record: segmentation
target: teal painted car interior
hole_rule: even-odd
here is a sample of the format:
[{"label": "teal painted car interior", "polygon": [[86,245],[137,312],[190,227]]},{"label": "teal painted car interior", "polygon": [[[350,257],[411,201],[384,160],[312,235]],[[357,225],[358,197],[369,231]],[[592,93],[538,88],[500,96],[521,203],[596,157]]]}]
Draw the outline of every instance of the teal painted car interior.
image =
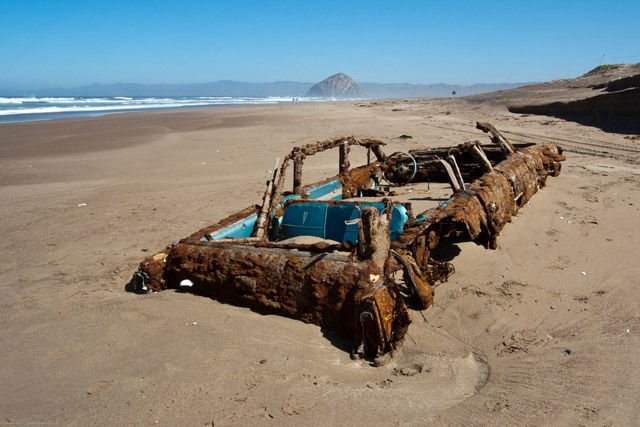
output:
[{"label": "teal painted car interior", "polygon": [[[387,206],[383,203],[369,203],[345,202],[334,204],[312,201],[292,204],[285,207],[279,234],[280,239],[286,239],[301,236],[312,236],[342,242],[349,241],[356,244],[358,235],[358,224],[355,220],[359,218],[362,207],[369,206],[374,207],[381,213]],[[397,205],[392,208],[390,225],[390,240],[395,241],[402,232],[404,224],[408,218],[407,209],[401,205]]]},{"label": "teal painted car interior", "polygon": [[[313,236],[342,242],[347,241],[357,243],[358,223],[347,225],[344,221],[351,221],[359,218],[359,211],[357,206],[374,206],[381,212],[385,205],[381,203],[361,203],[351,202],[333,205],[311,202],[315,205],[305,210],[291,207],[304,205],[306,204],[295,204],[287,206],[283,217],[280,217],[270,236],[271,240],[300,236]],[[220,229],[201,239],[205,241],[227,238],[246,238],[251,237],[257,218],[257,213],[249,216]],[[342,186],[339,180],[334,180],[307,191],[307,197],[311,200],[342,200]],[[390,227],[392,241],[397,240],[398,235],[402,232],[402,227],[407,218],[406,209],[402,206],[395,206],[392,212],[392,219]],[[300,195],[290,195],[282,199],[283,203],[292,199],[299,199]]]}]

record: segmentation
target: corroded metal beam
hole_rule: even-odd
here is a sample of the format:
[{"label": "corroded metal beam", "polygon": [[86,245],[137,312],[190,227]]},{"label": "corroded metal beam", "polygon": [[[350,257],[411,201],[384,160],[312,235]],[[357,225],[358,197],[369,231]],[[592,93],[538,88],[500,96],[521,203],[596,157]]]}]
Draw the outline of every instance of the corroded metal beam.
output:
[{"label": "corroded metal beam", "polygon": [[[415,245],[419,236],[428,236],[432,242],[438,242],[441,238],[454,234],[462,234],[491,248],[495,248],[497,244],[496,239],[503,227],[517,212],[520,207],[526,204],[537,191],[544,186],[549,175],[555,176],[560,169],[560,161],[564,160],[561,148],[553,144],[540,145],[519,149],[505,160],[494,167],[492,172],[486,173],[469,185],[465,191],[456,192],[451,200],[443,207],[432,209],[421,214],[422,220],[406,224],[403,232],[397,241],[392,244],[392,248],[409,248]],[[425,243],[421,245],[423,251]],[[413,252],[418,252],[414,247]]]},{"label": "corroded metal beam", "polygon": [[506,154],[513,154],[516,150],[513,144],[506,139],[492,124],[486,123],[477,122],[476,128],[486,133],[490,133],[492,142],[502,147]]}]

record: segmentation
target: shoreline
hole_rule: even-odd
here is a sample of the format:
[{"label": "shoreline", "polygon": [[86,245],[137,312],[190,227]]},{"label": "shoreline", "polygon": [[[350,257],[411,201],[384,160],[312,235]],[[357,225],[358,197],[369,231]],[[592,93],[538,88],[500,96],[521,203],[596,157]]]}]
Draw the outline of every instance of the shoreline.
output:
[{"label": "shoreline", "polygon": [[78,118],[99,117],[107,115],[132,113],[141,112],[164,111],[174,111],[204,108],[223,108],[237,106],[232,104],[222,104],[224,105],[214,106],[209,105],[205,106],[166,107],[148,108],[136,108],[116,110],[77,112],[76,111],[70,112],[32,113],[16,114],[0,116],[0,124],[11,123],[19,123],[39,121],[43,121]]},{"label": "shoreline", "polygon": [[104,115],[137,112],[195,109],[259,105],[269,105],[327,102],[353,99],[306,97],[282,96],[180,96],[148,97],[144,96],[128,97],[99,96],[93,97],[80,96],[64,97],[45,97],[35,98],[7,97],[0,96],[0,123],[9,123],[51,120],[66,118],[95,117]]}]

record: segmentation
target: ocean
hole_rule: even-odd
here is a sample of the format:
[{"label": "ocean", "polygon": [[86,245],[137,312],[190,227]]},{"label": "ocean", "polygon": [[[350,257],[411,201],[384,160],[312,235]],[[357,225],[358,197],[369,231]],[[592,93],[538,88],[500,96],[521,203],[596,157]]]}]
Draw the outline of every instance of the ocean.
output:
[{"label": "ocean", "polygon": [[[4,97],[0,96],[0,123],[48,120],[62,118],[96,116],[117,113],[165,109],[176,109],[244,105],[292,103],[293,97],[215,97],[211,96],[195,97]],[[326,101],[333,98],[316,98],[298,97],[299,102]]]}]

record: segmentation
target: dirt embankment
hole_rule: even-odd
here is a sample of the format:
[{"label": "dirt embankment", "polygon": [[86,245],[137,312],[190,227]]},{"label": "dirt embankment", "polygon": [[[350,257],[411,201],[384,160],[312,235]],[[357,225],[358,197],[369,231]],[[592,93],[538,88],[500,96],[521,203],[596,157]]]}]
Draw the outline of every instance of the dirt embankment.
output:
[{"label": "dirt embankment", "polygon": [[470,102],[487,102],[505,105],[512,113],[547,115],[577,122],[585,125],[594,126],[610,132],[635,134],[640,132],[640,63],[636,64],[621,64],[600,66],[581,76],[573,79],[565,79],[527,86],[516,89],[469,97]]}]

